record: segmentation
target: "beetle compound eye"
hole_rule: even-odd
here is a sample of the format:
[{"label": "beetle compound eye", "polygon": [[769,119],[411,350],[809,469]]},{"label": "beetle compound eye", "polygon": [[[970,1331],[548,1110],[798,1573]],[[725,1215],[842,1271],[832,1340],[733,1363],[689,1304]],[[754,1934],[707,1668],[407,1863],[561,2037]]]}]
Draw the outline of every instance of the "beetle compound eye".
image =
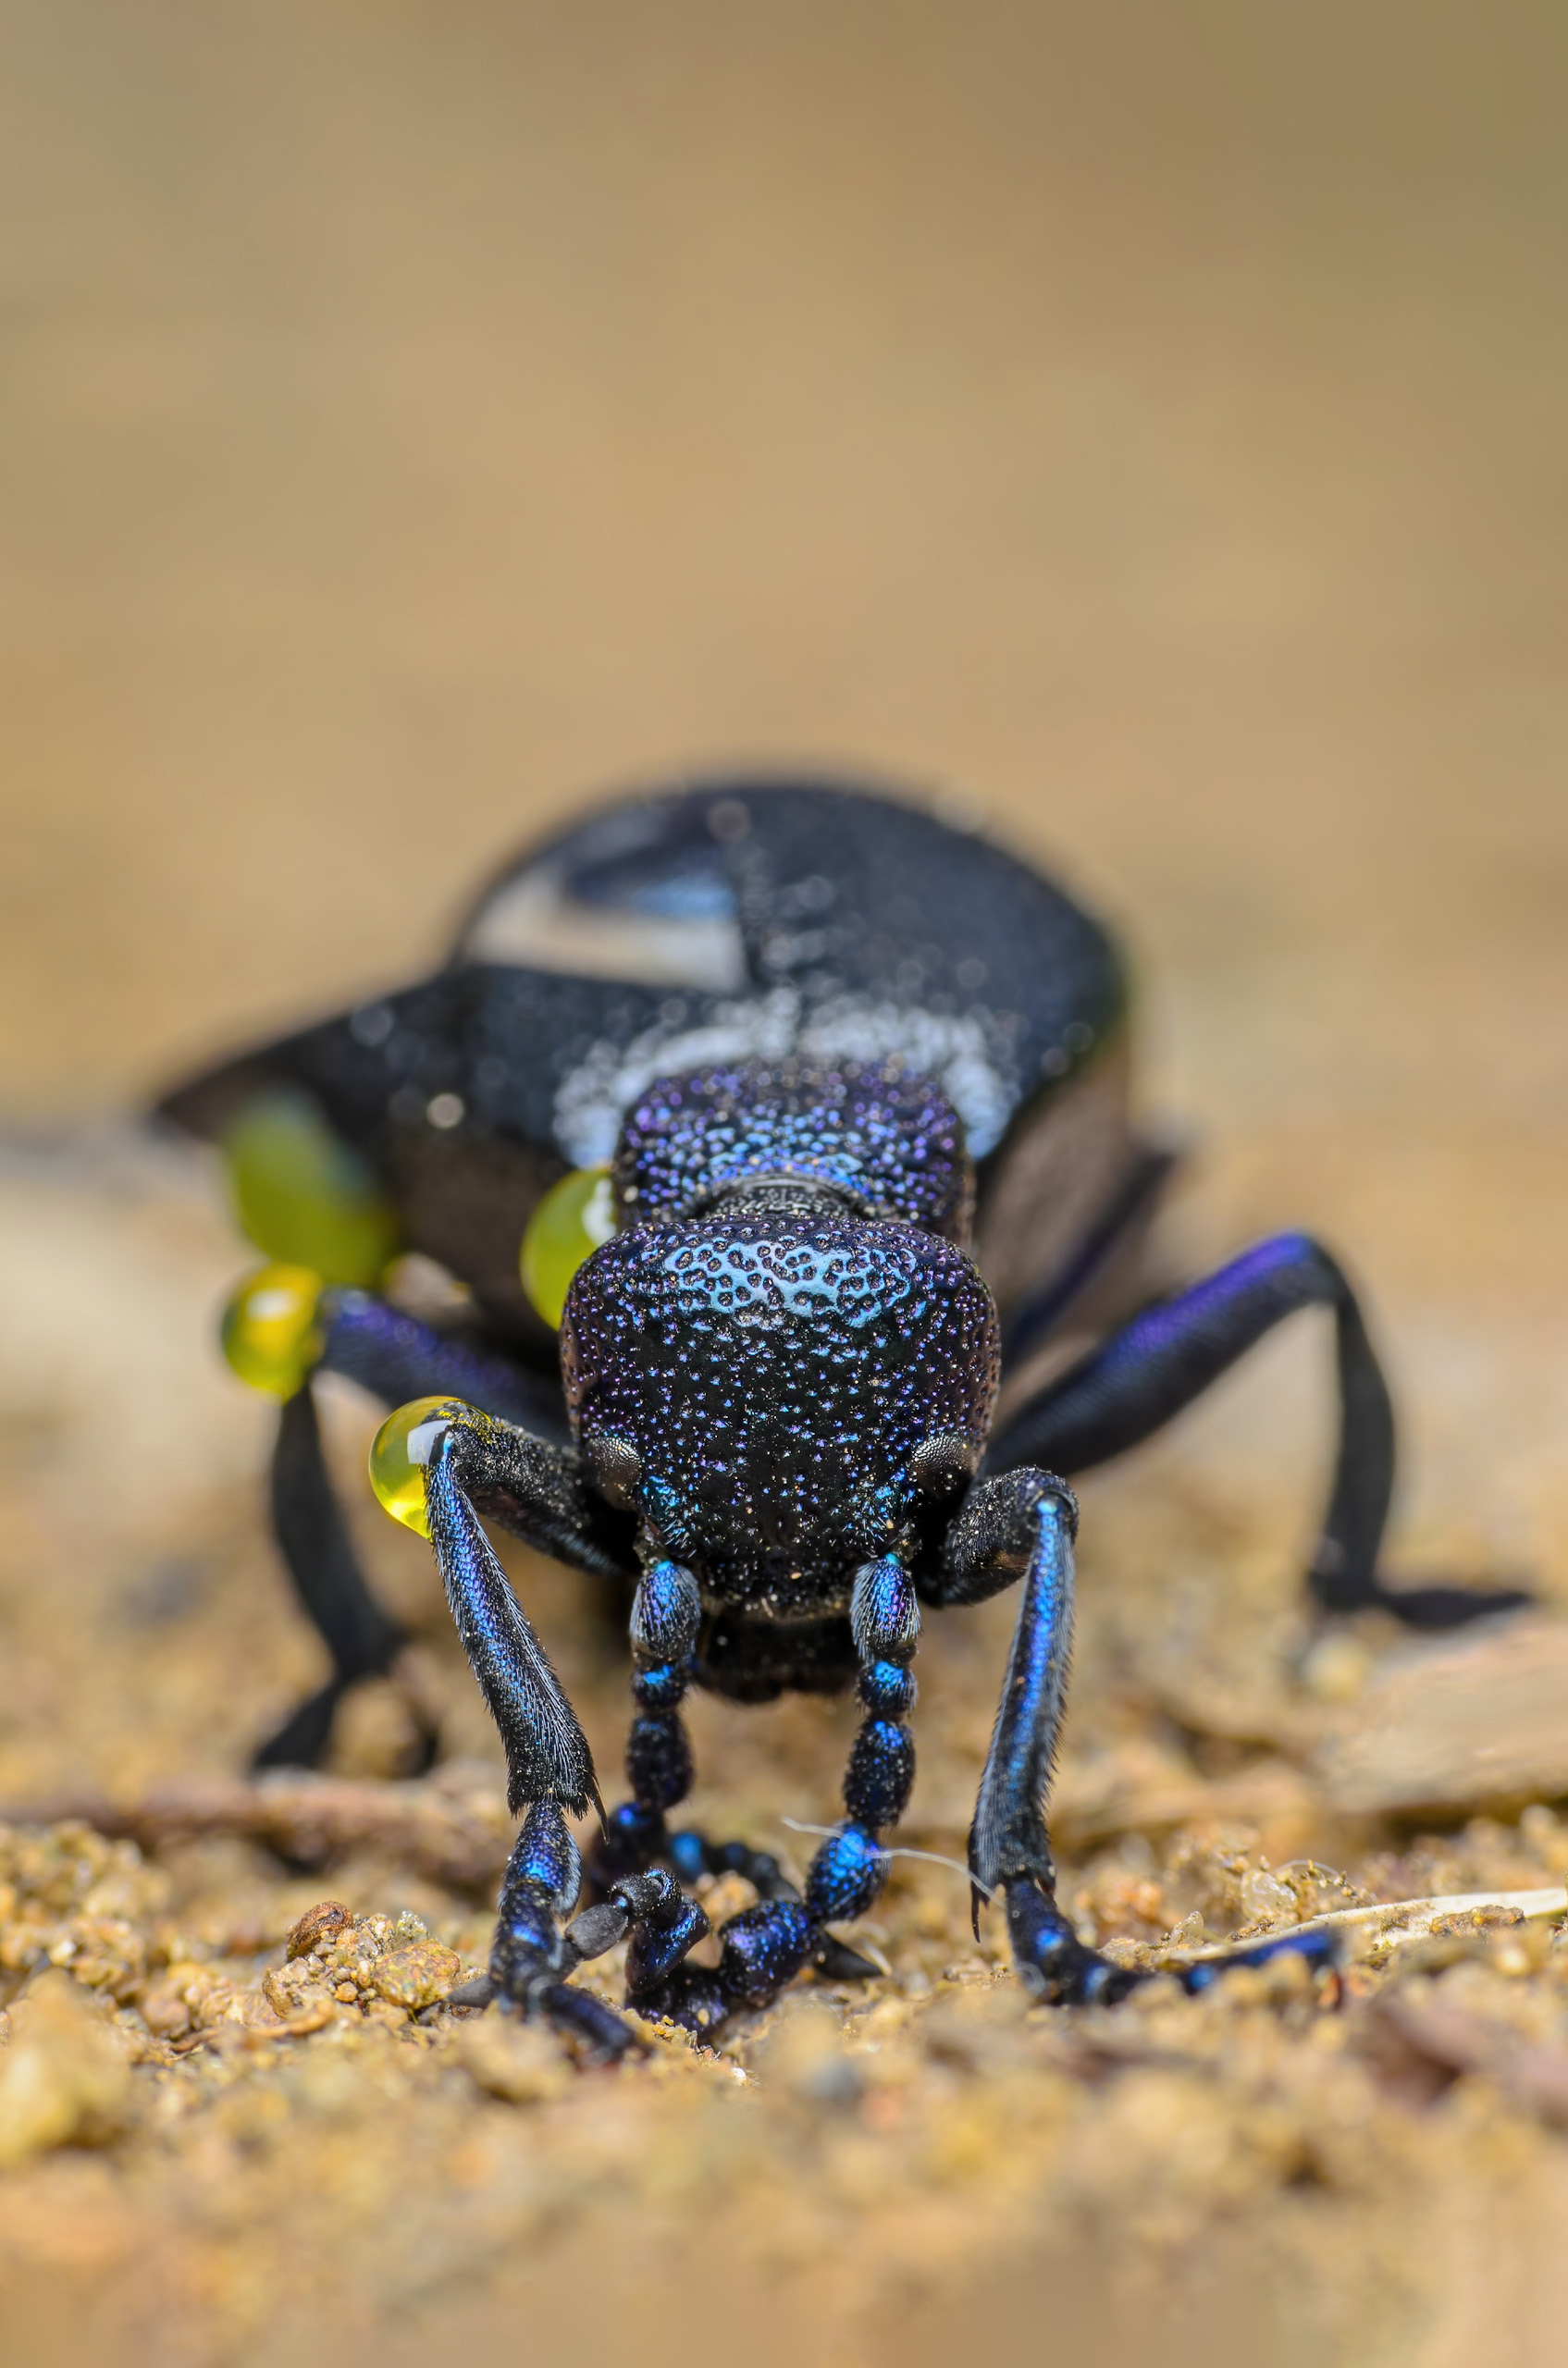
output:
[{"label": "beetle compound eye", "polygon": [[910,1474],[920,1491],[937,1498],[952,1494],[972,1474],[977,1459],[976,1449],[969,1440],[957,1434],[932,1434],[920,1443],[910,1461]]},{"label": "beetle compound eye", "polygon": [[632,1494],[642,1473],[642,1459],[633,1441],[611,1433],[600,1433],[583,1439],[581,1455],[596,1488],[611,1503],[624,1510],[634,1502]]},{"label": "beetle compound eye", "polygon": [[614,1235],[615,1208],[609,1167],[602,1166],[572,1171],[548,1190],[529,1220],[521,1247],[520,1268],[523,1288],[533,1307],[553,1329],[559,1327],[572,1278],[592,1252]]},{"label": "beetle compound eye", "polygon": [[235,1212],[242,1230],[269,1258],[313,1269],[325,1282],[365,1287],[377,1279],[399,1246],[398,1218],[368,1166],[331,1131],[308,1096],[274,1090],[252,1098],[225,1130],[221,1140]]},{"label": "beetle compound eye", "polygon": [[315,1315],[324,1280],[319,1273],[300,1265],[278,1264],[262,1268],[242,1283],[223,1314],[220,1335],[224,1354],[239,1378],[264,1394],[283,1401],[298,1393],[320,1354],[321,1341]]},{"label": "beetle compound eye", "polygon": [[369,1477],[375,1493],[387,1513],[427,1539],[429,1536],[426,1492],[426,1467],[438,1438],[455,1419],[472,1418],[473,1411],[462,1401],[437,1396],[415,1400],[396,1410],[379,1428],[369,1453]]}]

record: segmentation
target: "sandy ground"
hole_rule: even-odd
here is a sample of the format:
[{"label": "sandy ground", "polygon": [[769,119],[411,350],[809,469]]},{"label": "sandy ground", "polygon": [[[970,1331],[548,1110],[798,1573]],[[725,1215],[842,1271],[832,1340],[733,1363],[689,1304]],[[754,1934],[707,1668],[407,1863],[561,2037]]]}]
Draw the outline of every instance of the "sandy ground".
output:
[{"label": "sandy ground", "polygon": [[[1194,1143],[1169,1254],[1192,1268],[1286,1221],[1319,1230],[1365,1281],[1405,1424],[1395,1569],[1531,1578],[1537,1623],[1449,1655],[1374,1630],[1315,1650],[1297,1589],[1327,1448],[1327,1339],[1303,1322],[1155,1446],[1085,1488],[1083,1641],[1061,1783],[1070,1891],[1086,1923],[1133,1946],[1311,1911],[1352,1894],[1282,1868],[1310,1859],[1377,1899],[1561,1883],[1568,1779],[1568,1291],[1562,498],[1562,33],[1534,10],[1150,8],[598,11],[69,6],[0,10],[0,1109],[1,1799],[225,1776],[316,1671],[258,1523],[265,1414],[217,1365],[212,1315],[243,1261],[203,1165],[137,1139],[129,1114],[181,1061],[427,962],[476,874],[594,786],[725,755],[810,755],[965,787],[1119,920],[1139,960],[1146,1103]],[[398,1946],[482,1952],[484,1893],[368,1844],[302,1871],[251,1841],[108,1843],[71,1832],[0,1847],[11,2041],[61,2115],[0,2177],[0,2251],[13,2326],[87,2331],[127,2359],[419,2358],[461,2340],[610,2341],[648,2299],[673,2357],[745,2342],[874,2362],[1030,2339],[1191,2357],[1544,2362],[1561,2321],[1564,2009],[1550,1922],[1450,1932],[1352,1977],[1345,2007],[1268,1987],[1076,2024],[1028,2017],[953,1874],[906,1861],[878,1922],[890,1976],[858,2001],[805,1998],[717,2064],[667,2048],[613,2082],[487,2061],[468,2025],[413,2022],[375,1970]],[[774,1846],[833,1810],[845,1711],[698,1712],[702,1815]],[[1004,1606],[930,1638],[911,1841],[959,1851],[1007,1623]],[[498,1767],[421,1551],[360,1500],[366,1551],[407,1619],[481,1826]],[[516,1572],[613,1768],[623,1675],[564,1576],[520,1557]],[[318,2029],[268,2039],[287,1928],[324,1894],[363,1918]],[[391,1689],[355,1706],[339,1774],[395,1776],[407,1732]],[[371,1416],[345,1391],[330,1426],[351,1491]]]}]

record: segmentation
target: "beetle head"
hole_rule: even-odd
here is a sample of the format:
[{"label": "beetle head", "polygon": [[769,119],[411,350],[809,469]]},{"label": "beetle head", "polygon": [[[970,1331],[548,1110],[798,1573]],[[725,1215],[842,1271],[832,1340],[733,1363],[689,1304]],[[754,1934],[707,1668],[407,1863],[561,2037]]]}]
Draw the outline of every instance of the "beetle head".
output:
[{"label": "beetle head", "polygon": [[784,1186],[744,1192],[689,1221],[639,1227],[607,1243],[578,1271],[566,1303],[562,1343],[568,1400],[586,1466],[603,1494],[638,1510],[660,1549],[691,1564],[711,1594],[784,1607],[836,1601],[858,1562],[895,1548],[908,1536],[922,1490],[950,1486],[978,1454],[989,1424],[997,1376],[997,1326],[992,1299],[971,1261],[956,1246],[909,1223],[855,1220],[829,1196]]}]

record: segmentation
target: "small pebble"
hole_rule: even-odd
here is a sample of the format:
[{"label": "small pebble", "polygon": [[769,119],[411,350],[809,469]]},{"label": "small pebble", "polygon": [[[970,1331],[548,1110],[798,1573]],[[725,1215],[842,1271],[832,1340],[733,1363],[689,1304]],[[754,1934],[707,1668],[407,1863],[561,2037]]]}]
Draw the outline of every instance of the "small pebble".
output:
[{"label": "small pebble", "polygon": [[328,1898],[310,1908],[293,1926],[287,1936],[286,1952],[288,1959],[304,1956],[327,1945],[352,1926],[353,1918],[350,1910],[340,1902]]}]

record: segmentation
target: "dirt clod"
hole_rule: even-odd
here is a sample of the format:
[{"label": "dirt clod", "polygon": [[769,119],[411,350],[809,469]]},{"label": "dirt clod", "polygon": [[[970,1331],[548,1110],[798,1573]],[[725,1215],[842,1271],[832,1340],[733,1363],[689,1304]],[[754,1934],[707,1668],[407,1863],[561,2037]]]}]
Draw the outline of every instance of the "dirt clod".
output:
[{"label": "dirt clod", "polygon": [[78,1983],[67,1973],[53,1971],[42,1974],[8,2013],[9,2041],[0,2057],[0,2168],[13,2167],[30,2157],[69,2143],[104,2144],[121,2135],[134,2116],[132,2082],[126,2053]]},{"label": "dirt clod", "polygon": [[559,2045],[542,2029],[494,2011],[456,2027],[451,2050],[480,2091],[512,2104],[537,2103],[567,2094],[575,2078]]},{"label": "dirt clod", "polygon": [[286,1952],[289,1960],[302,1956],[332,1943],[353,1920],[350,1910],[337,1900],[327,1899],[310,1908],[290,1929],[287,1936]]}]

